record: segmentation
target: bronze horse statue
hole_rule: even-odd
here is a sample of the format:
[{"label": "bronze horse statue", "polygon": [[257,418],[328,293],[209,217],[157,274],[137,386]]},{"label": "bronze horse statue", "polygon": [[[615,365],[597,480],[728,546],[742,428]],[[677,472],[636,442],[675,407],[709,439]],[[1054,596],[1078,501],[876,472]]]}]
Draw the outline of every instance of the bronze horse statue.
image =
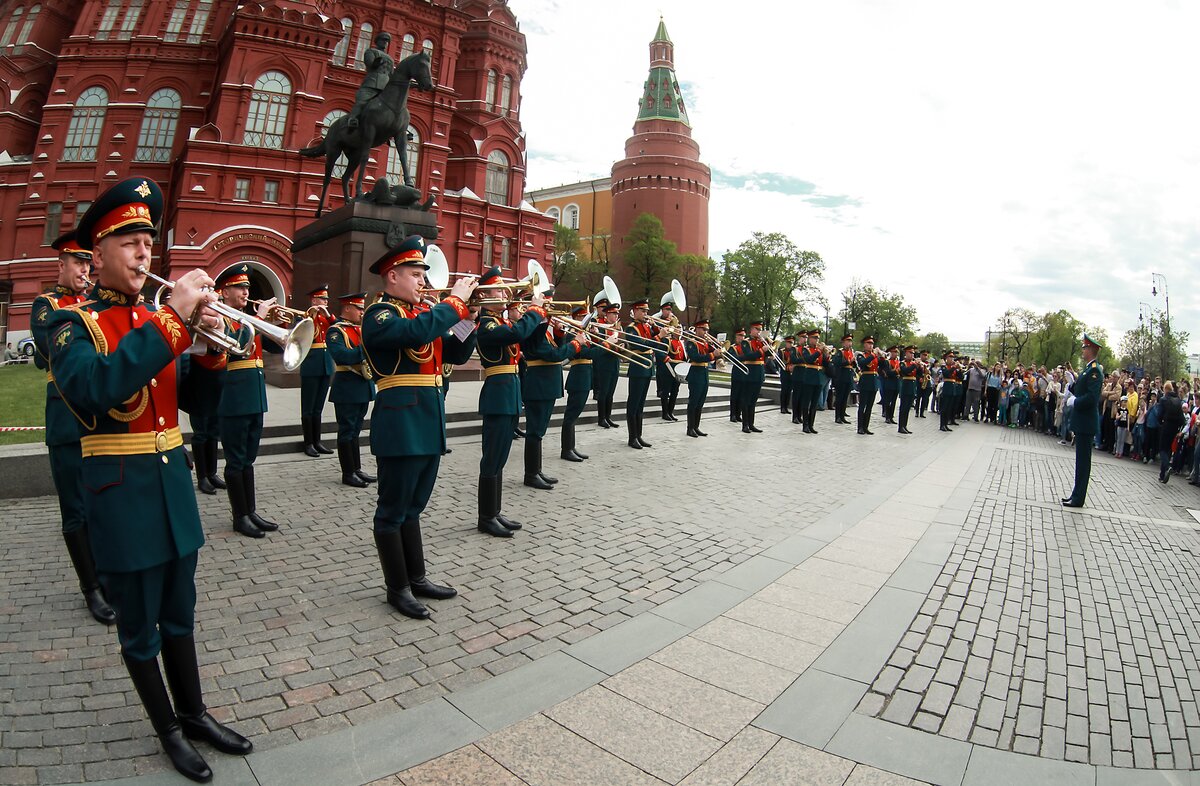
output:
[{"label": "bronze horse statue", "polygon": [[316,216],[321,217],[334,167],[340,155],[345,155],[348,163],[341,180],[344,196],[347,202],[351,201],[349,181],[356,172],[355,199],[363,196],[362,185],[366,167],[372,148],[390,143],[394,144],[399,155],[405,186],[412,187],[412,180],[407,161],[407,131],[410,119],[407,103],[410,82],[415,82],[418,89],[430,92],[433,88],[430,58],[423,50],[397,63],[385,88],[367,103],[360,114],[357,129],[347,128],[347,116],[343,116],[331,124],[321,142],[298,151],[305,157],[325,157],[325,177]]}]

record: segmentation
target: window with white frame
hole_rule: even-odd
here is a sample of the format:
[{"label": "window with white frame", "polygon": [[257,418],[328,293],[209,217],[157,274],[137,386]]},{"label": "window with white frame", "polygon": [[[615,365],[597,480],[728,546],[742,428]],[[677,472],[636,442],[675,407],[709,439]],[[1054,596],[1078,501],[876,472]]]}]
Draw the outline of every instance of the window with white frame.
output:
[{"label": "window with white frame", "polygon": [[414,54],[416,40],[414,35],[410,33],[403,36],[399,58],[397,59],[402,60]]},{"label": "window with white frame", "polygon": [[342,32],[342,36],[335,48],[332,59],[333,64],[339,66],[345,66],[347,62],[347,58],[352,31],[353,21],[348,17],[341,18]]},{"label": "window with white frame", "polygon": [[506,237],[501,239],[501,254],[500,267],[506,270],[511,268],[511,242],[509,238]]},{"label": "window with white frame", "polygon": [[493,252],[493,236],[489,234],[484,236],[482,250],[482,268],[485,272],[492,266]]},{"label": "window with white frame", "polygon": [[74,106],[64,145],[62,161],[96,161],[97,147],[105,117],[108,103],[108,93],[101,87],[90,87],[81,93]]},{"label": "window with white frame", "polygon": [[580,209],[577,205],[571,204],[566,207],[564,213],[564,219],[563,224],[572,229],[578,230],[579,224]]},{"label": "window with white frame", "polygon": [[280,181],[272,180],[266,180],[264,186],[264,195],[263,199],[264,203],[275,204],[279,202]]},{"label": "window with white frame", "polygon": [[164,32],[164,41],[173,42],[177,41],[182,30],[190,4],[190,0],[176,0],[167,23],[167,26]]},{"label": "window with white frame", "polygon": [[42,245],[50,245],[59,235],[61,230],[62,216],[62,203],[55,202],[47,204],[47,211],[44,228],[44,236]]},{"label": "window with white frame", "polygon": [[269,71],[260,76],[255,82],[242,143],[251,146],[275,149],[282,149],[291,91],[290,81],[284,74],[277,71]]},{"label": "window with white frame", "polygon": [[507,115],[510,108],[511,97],[512,93],[512,80],[509,75],[505,75],[502,80],[501,102],[498,108],[498,112],[503,115]]},{"label": "window with white frame", "polygon": [[427,38],[422,41],[422,50],[430,59],[432,61],[434,50],[434,42],[430,39]]},{"label": "window with white frame", "polygon": [[164,163],[169,162],[181,106],[180,94],[172,89],[161,89],[152,94],[146,105],[134,161]]},{"label": "window with white frame", "polygon": [[122,5],[122,0],[109,0],[103,12],[95,34],[96,40],[107,40],[110,36],[116,24]]},{"label": "window with white frame", "polygon": [[235,178],[234,200],[248,201],[250,194],[250,180],[247,178]]},{"label": "window with white frame", "polygon": [[486,200],[494,204],[508,205],[509,176],[510,170],[508,157],[501,150],[493,150],[488,156],[486,179]]},{"label": "window with white frame", "polygon": [[[421,141],[419,133],[415,127],[409,125],[407,131],[406,156],[407,169],[411,180],[415,183],[418,177],[421,146]],[[403,178],[400,163],[400,158],[394,146],[389,144],[388,149],[387,175],[394,184],[400,184],[405,182]]]},{"label": "window with white frame", "polygon": [[560,208],[556,207],[551,207],[546,211],[546,215],[552,218],[555,222],[559,222],[560,218]]},{"label": "window with white frame", "polygon": [[[33,28],[41,9],[40,4],[34,4],[26,12],[24,6],[14,9],[8,25],[0,39],[0,47],[6,46],[10,43],[20,46],[29,43]],[[18,25],[21,21],[24,16],[24,23],[17,32]]]},{"label": "window with white frame", "polygon": [[357,70],[365,70],[365,66],[364,57],[367,51],[371,48],[373,35],[373,28],[372,24],[368,22],[364,22],[361,26],[353,65]]},{"label": "window with white frame", "polygon": [[485,108],[490,111],[493,107],[496,95],[497,75],[494,70],[489,69],[487,73],[487,80],[485,98]]},{"label": "window with white frame", "polygon": [[[348,114],[343,110],[331,110],[324,118],[322,122],[323,130],[327,133],[329,129],[338,119]],[[332,171],[332,178],[336,179],[340,179],[344,174],[348,165],[348,160],[344,153],[339,155]]]},{"label": "window with white frame", "polygon": [[212,10],[213,0],[198,0],[198,4],[190,22],[187,42],[190,44],[197,44],[201,42]]},{"label": "window with white frame", "polygon": [[25,11],[24,6],[17,6],[11,13],[2,33],[0,33],[0,47],[6,46],[16,40],[16,34],[19,27]]},{"label": "window with white frame", "polygon": [[143,0],[129,0],[129,5],[126,9],[124,17],[117,35],[117,38],[121,40],[129,40],[136,29],[139,21],[143,6]]}]

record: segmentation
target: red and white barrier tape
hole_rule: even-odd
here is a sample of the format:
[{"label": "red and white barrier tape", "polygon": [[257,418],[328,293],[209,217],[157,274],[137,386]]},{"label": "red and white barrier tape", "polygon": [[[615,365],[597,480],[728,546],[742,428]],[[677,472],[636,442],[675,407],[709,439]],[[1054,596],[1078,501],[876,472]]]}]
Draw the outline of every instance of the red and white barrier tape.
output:
[{"label": "red and white barrier tape", "polygon": [[8,427],[0,426],[0,432],[36,431],[45,429],[45,426],[22,426]]}]

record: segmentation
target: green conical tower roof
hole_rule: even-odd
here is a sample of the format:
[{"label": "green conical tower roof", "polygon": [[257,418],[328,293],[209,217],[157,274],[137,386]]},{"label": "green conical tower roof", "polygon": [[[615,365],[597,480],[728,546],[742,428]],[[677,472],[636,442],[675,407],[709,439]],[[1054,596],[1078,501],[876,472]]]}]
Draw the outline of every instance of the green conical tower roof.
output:
[{"label": "green conical tower roof", "polygon": [[639,103],[638,122],[648,120],[667,120],[680,122],[690,128],[685,105],[674,70],[673,55],[673,45],[667,33],[664,20],[660,16],[660,21],[654,37],[650,44],[650,69],[648,78],[644,85],[643,95]]}]

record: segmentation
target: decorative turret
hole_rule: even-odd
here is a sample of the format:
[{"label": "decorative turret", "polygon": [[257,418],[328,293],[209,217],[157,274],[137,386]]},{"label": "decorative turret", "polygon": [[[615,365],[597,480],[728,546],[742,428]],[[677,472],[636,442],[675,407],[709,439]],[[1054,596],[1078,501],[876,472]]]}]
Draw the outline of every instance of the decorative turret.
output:
[{"label": "decorative turret", "polygon": [[650,71],[639,106],[638,121],[658,119],[679,121],[690,127],[684,102],[674,70],[673,45],[667,33],[664,22],[661,17],[654,39],[650,42]]}]

